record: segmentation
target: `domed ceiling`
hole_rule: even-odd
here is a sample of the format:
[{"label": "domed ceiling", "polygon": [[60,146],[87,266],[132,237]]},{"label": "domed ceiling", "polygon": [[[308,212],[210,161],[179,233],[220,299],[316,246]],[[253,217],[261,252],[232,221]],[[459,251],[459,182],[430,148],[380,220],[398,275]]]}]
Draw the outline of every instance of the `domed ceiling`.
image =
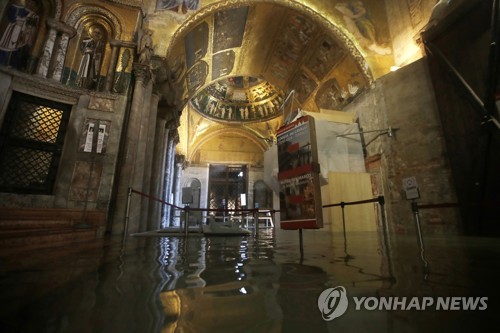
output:
[{"label": "domed ceiling", "polygon": [[[295,90],[295,99],[302,108],[312,111],[323,109],[341,109],[373,82],[373,76],[359,47],[347,33],[319,14],[295,1],[281,3],[265,2],[250,3],[240,2],[210,5],[201,9],[189,18],[176,32],[167,50],[167,63],[173,74],[174,86],[178,89],[179,103],[184,106],[193,98],[191,105],[205,116],[214,119],[229,121],[242,121],[262,119],[275,114],[276,102],[291,91]],[[365,29],[371,23],[371,44],[380,46],[370,51],[373,56],[392,62],[391,49],[384,46],[384,27],[376,26],[364,18]],[[329,9],[338,17],[339,22],[350,20],[347,9],[338,7]],[[373,17],[378,11],[374,6],[362,8]],[[256,87],[236,87],[235,82],[256,84]],[[259,89],[275,91],[258,93]],[[247,117],[245,107],[249,107]],[[251,99],[257,97],[258,102]]]},{"label": "domed ceiling", "polygon": [[[263,149],[274,141],[274,134],[283,122],[281,105],[288,100],[286,108],[319,112],[323,109],[342,110],[373,83],[374,79],[394,64],[385,9],[376,1],[291,1],[287,0],[257,1],[206,1],[185,16],[158,8],[147,20],[159,34],[154,36],[159,45],[154,51],[165,55],[164,64],[169,73],[169,85],[161,92],[163,96],[174,96],[176,107],[183,110],[179,132],[181,140],[176,149],[190,161],[207,162],[227,144],[221,135],[231,132],[233,136],[242,138],[243,142],[253,142]],[[209,149],[201,145],[208,140],[214,144]],[[165,42],[166,31],[172,32],[172,38]],[[170,16],[175,19],[171,21],[165,19]]]},{"label": "domed ceiling", "polygon": [[191,106],[202,115],[216,121],[235,122],[251,122],[260,121],[273,118],[281,114],[281,108],[284,98],[284,92],[278,89],[268,82],[258,78],[245,76],[236,76],[219,80],[211,84],[196,95],[190,100]]}]

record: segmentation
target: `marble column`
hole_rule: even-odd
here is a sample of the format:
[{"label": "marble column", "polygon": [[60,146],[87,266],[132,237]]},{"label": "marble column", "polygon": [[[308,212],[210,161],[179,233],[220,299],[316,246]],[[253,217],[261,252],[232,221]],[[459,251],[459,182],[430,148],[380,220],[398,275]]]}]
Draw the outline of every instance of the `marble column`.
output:
[{"label": "marble column", "polygon": [[[150,194],[156,197],[162,199],[164,179],[165,172],[168,134],[166,127],[166,121],[165,116],[159,114],[156,123],[155,140],[153,156],[153,164],[152,168]],[[161,211],[163,204],[159,202],[155,201],[150,204],[148,222],[148,228],[151,230],[157,229],[161,227]]]},{"label": "marble column", "polygon": [[43,49],[43,53],[38,64],[37,73],[38,74],[44,77],[47,77],[52,57],[54,47],[57,35],[56,25],[56,21],[52,19],[48,18],[46,21],[48,30],[47,31]]},{"label": "marble column", "polygon": [[104,87],[104,91],[109,92],[110,92],[114,81],[115,72],[119,54],[120,48],[120,42],[116,40],[110,40],[109,42],[112,50],[111,53],[111,58],[107,73]]},{"label": "marble column", "polygon": [[120,53],[121,47],[131,48],[135,49],[137,44],[136,43],[119,40],[113,40],[113,39],[109,41],[112,50],[111,53],[111,57],[110,62],[107,73],[104,87],[104,91],[110,92],[113,86],[115,77],[116,69]]},{"label": "marble column", "polygon": [[[183,207],[181,200],[182,195],[181,192],[181,180],[183,167],[185,159],[186,158],[182,155],[175,155],[175,163],[174,182],[173,195],[174,199],[173,200],[176,206],[181,207]],[[177,213],[179,214],[174,214],[177,216],[173,218],[174,224],[174,226],[179,226],[180,224],[180,218],[178,217],[180,212]]]},{"label": "marble column", "polygon": [[152,90],[151,73],[148,67],[138,64],[134,64],[133,72],[135,79],[134,93],[132,97],[128,126],[124,135],[126,135],[124,147],[125,153],[122,161],[118,188],[116,209],[112,234],[118,234],[123,232],[126,224],[128,234],[138,232],[140,227],[141,207],[142,197],[137,194],[132,194],[129,209],[129,215],[126,220],[126,208],[129,188],[142,192],[143,188],[143,176],[144,160],[139,149],[144,149],[144,133],[141,137],[141,131],[144,127],[143,120],[145,113],[149,113],[149,109],[144,108],[145,101],[151,99]]},{"label": "marble column", "polygon": [[[175,150],[176,140],[178,140],[178,131],[174,127],[170,127],[169,131],[168,152],[168,158],[167,167],[165,171],[166,182],[165,189],[165,201],[171,204],[174,204],[173,189],[175,170]],[[170,206],[166,206],[165,215],[165,220],[167,225],[169,226],[173,225],[173,214],[174,210]]]},{"label": "marble column", "polygon": [[[167,140],[166,144],[165,167],[163,173],[164,182],[163,183],[163,192],[162,197],[164,201],[170,203],[170,199],[169,190],[171,179],[169,171],[171,167],[171,156],[172,144],[171,137],[172,133],[167,124],[166,129],[166,140]],[[162,227],[166,227],[170,226],[170,206],[164,204],[162,211]]]},{"label": "marble column", "polygon": [[[143,191],[151,195],[151,180],[153,166],[156,126],[158,110],[158,104],[160,100],[160,94],[153,92],[149,101],[149,112],[146,118],[144,116],[144,132],[145,136],[143,140],[145,142],[144,157]],[[141,221],[148,221],[140,226],[144,228],[144,232],[147,228],[149,223],[148,219],[149,213],[149,206],[156,202],[144,197],[141,214]]]},{"label": "marble column", "polygon": [[57,28],[61,33],[60,39],[58,44],[56,45],[57,49],[55,53],[55,57],[52,57],[54,64],[54,70],[52,76],[52,80],[60,81],[62,76],[69,40],[76,35],[76,30],[72,27],[63,24],[59,24]]}]

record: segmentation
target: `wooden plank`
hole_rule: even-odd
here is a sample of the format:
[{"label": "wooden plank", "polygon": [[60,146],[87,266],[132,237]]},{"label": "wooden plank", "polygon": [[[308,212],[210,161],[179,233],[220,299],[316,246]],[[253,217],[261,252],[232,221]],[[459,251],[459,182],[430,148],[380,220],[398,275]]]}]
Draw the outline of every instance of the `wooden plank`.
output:
[{"label": "wooden plank", "polygon": [[[329,175],[329,182],[328,186],[330,195],[330,203],[348,202],[365,200],[374,198],[373,197],[370,173],[338,172],[331,172]],[[358,231],[377,231],[376,203],[366,203],[368,204],[353,205],[345,206],[345,223],[347,232]],[[342,211],[341,207],[327,208],[330,210],[331,226],[333,232],[343,232],[342,219]]]}]

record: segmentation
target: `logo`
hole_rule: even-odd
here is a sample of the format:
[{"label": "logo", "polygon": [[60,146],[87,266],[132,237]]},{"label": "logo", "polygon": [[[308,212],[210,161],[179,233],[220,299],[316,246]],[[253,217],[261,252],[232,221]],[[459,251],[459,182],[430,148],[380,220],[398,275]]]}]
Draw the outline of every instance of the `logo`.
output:
[{"label": "logo", "polygon": [[320,295],[318,299],[318,307],[322,314],[323,319],[326,321],[330,321],[342,315],[346,312],[348,305],[348,300],[346,290],[343,286],[338,286],[334,288],[329,288],[323,291]]},{"label": "logo", "polygon": [[[485,311],[488,307],[488,297],[402,297],[395,296],[391,297],[352,297],[355,305],[354,311],[362,310],[367,311],[379,310],[386,311],[406,310],[423,311],[428,309],[440,311],[445,310],[480,311]],[[349,302],[346,290],[343,286],[338,286],[334,288],[329,288],[323,291],[318,298],[318,307],[325,321],[330,321],[341,316],[346,312]]]}]

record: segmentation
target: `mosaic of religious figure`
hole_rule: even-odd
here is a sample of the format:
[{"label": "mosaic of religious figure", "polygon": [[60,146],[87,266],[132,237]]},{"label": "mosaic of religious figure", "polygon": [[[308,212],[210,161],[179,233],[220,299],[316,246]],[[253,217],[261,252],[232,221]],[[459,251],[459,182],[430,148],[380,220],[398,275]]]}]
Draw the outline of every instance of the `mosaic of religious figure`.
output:
[{"label": "mosaic of religious figure", "polygon": [[237,76],[235,77],[231,77],[227,78],[228,83],[232,86],[236,87],[237,88],[247,88],[255,85],[260,82],[260,79],[254,77],[242,76]]},{"label": "mosaic of religious figure", "polygon": [[192,94],[200,87],[205,83],[208,73],[208,65],[205,61],[200,61],[195,65],[191,68],[187,75],[188,90],[190,94]]},{"label": "mosaic of religious figure", "polygon": [[186,56],[186,65],[189,70],[193,66],[207,54],[208,50],[209,30],[210,30],[208,24],[205,22],[201,22],[192,30],[187,33],[184,39],[185,52]]},{"label": "mosaic of religious figure", "polygon": [[230,50],[218,53],[212,56],[212,80],[215,80],[223,76],[229,75],[232,71],[234,67],[236,56],[234,50]]},{"label": "mosaic of religious figure", "polygon": [[354,78],[348,81],[346,86],[342,87],[334,78],[325,83],[322,87],[318,92],[316,96],[316,103],[319,108],[328,109],[342,110],[345,105],[353,100],[363,89],[363,84]]},{"label": "mosaic of religious figure", "polygon": [[96,88],[97,85],[104,56],[105,45],[104,32],[102,28],[98,26],[93,26],[89,28],[89,35],[83,38],[80,44],[80,51],[82,56],[77,73],[76,79],[75,81],[78,86],[89,89]]},{"label": "mosaic of religious figure", "polygon": [[356,0],[350,0],[352,1],[339,3],[334,7],[342,14],[348,30],[353,33],[363,46],[380,55],[387,55],[392,53],[391,48],[384,45],[379,40],[377,33],[376,27],[362,1]]},{"label": "mosaic of religious figure", "polygon": [[5,15],[0,26],[0,31],[3,31],[0,41],[0,64],[9,65],[20,70],[26,68],[32,47],[37,35],[39,23],[38,6],[35,1],[28,0],[25,5],[10,4],[5,11]]},{"label": "mosaic of religious figure", "polygon": [[294,82],[293,84],[293,88],[296,92],[298,96],[298,100],[302,103],[303,103],[308,99],[311,94],[317,87],[317,83],[305,73],[303,71]]},{"label": "mosaic of religious figure", "polygon": [[199,5],[199,0],[158,0],[157,3],[156,8],[159,9],[165,9],[169,10],[174,11],[180,14],[186,14],[188,10],[195,10],[199,9],[200,3]]},{"label": "mosaic of religious figure", "polygon": [[267,119],[278,116],[283,99],[284,92],[278,90],[269,83],[253,77],[244,77],[239,76],[221,80],[216,82],[206,88],[191,99],[191,105],[199,112],[217,120],[232,121],[255,121],[263,119]]},{"label": "mosaic of religious figure", "polygon": [[213,53],[232,48],[239,47],[241,46],[248,13],[248,7],[241,7],[219,12],[214,15],[214,26],[213,49]]},{"label": "mosaic of religious figure", "polygon": [[186,69],[186,62],[179,57],[175,59],[171,69],[171,76],[172,82],[178,82],[182,77],[183,76]]},{"label": "mosaic of religious figure", "polygon": [[270,69],[273,73],[273,75],[287,80],[290,77],[292,69],[306,50],[307,46],[316,30],[316,27],[314,23],[303,16],[295,15],[287,19],[286,27],[282,32],[282,38],[277,42],[277,46],[272,57],[272,66]]},{"label": "mosaic of religious figure", "polygon": [[226,97],[227,89],[227,85],[221,83],[223,82],[219,81],[218,81],[206,88],[206,91],[211,95],[218,99],[224,100]]},{"label": "mosaic of religious figure", "polygon": [[317,51],[313,56],[307,66],[319,80],[323,79],[330,70],[344,57],[346,53],[344,49],[340,47],[337,43],[327,37],[320,45]]},{"label": "mosaic of religious figure", "polygon": [[120,58],[120,70],[116,75],[114,84],[113,89],[114,92],[121,93],[125,92],[126,88],[127,88],[130,77],[130,73],[129,75],[126,70],[129,65],[131,57],[131,52],[129,48],[126,48],[123,52]]}]

